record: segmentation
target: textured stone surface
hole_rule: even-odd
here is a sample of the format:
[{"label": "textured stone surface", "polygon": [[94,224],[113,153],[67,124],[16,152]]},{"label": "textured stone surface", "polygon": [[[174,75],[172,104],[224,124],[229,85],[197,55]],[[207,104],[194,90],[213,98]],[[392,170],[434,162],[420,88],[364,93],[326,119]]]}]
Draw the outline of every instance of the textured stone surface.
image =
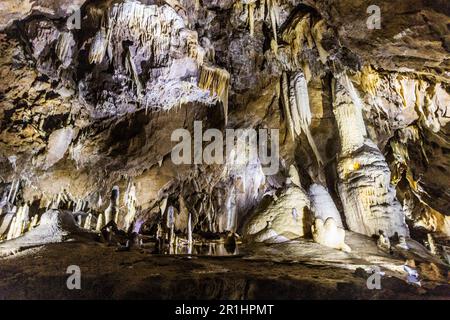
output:
[{"label": "textured stone surface", "polygon": [[244,235],[253,238],[258,242],[267,242],[271,243],[282,242],[294,239],[309,234],[311,223],[309,208],[309,200],[306,194],[301,188],[296,187],[292,187],[283,192],[279,197],[266,207],[261,209],[251,216],[246,225]]}]

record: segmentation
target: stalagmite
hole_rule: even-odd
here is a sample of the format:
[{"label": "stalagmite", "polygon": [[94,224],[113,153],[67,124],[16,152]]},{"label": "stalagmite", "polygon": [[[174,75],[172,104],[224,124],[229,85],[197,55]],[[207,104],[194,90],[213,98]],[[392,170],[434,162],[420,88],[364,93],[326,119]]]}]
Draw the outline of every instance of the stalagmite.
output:
[{"label": "stalagmite", "polygon": [[289,182],[300,188],[301,188],[301,183],[299,174],[297,168],[293,165],[292,164],[289,168]]},{"label": "stalagmite", "polygon": [[343,228],[343,226],[340,214],[336,206],[327,189],[321,185],[317,184],[313,184],[310,188],[308,193],[311,201],[311,210],[314,214],[314,218],[319,218],[323,221],[326,221],[329,217],[333,218],[336,223],[338,227]]},{"label": "stalagmite", "polygon": [[8,192],[7,202],[14,204],[15,203],[15,199],[19,189],[20,185],[20,180],[17,180],[17,181],[14,179],[11,184],[9,194]]},{"label": "stalagmite", "polygon": [[103,228],[105,224],[104,223],[104,218],[102,213],[101,212],[97,218],[97,222],[95,231],[100,232],[102,228]]},{"label": "stalagmite", "polygon": [[27,204],[23,204],[25,205],[19,207],[16,212],[14,217],[9,227],[9,230],[7,236],[7,240],[13,239],[19,237],[28,229],[29,225],[29,208]]},{"label": "stalagmite", "polygon": [[175,243],[174,223],[174,208],[171,206],[170,206],[167,211],[167,215],[166,220],[167,224],[166,225],[168,229],[169,233],[168,235],[169,245],[169,249],[170,251]]},{"label": "stalagmite", "polygon": [[111,221],[118,223],[119,205],[119,188],[118,186],[114,186],[111,192],[110,203],[108,207],[105,211],[105,225],[109,223]]},{"label": "stalagmite", "polygon": [[324,223],[322,219],[315,219],[314,225],[312,227],[312,232],[314,241],[322,245],[341,250],[347,252],[351,252],[351,248],[345,243],[345,230],[337,226],[336,222],[333,218],[329,217]]},{"label": "stalagmite", "polygon": [[[243,230],[243,235],[253,241],[258,242],[277,243],[291,240],[305,236],[310,228],[310,223],[307,214],[310,203],[308,197],[302,188],[293,185],[286,190],[275,200],[262,210],[256,210],[249,218]],[[294,208],[297,214],[294,217],[293,212]]]},{"label": "stalagmite", "polygon": [[337,167],[339,179],[338,184],[339,193],[344,209],[347,224],[350,230],[371,236],[378,234],[379,230],[384,230],[386,237],[391,237],[396,233],[402,236],[408,236],[409,232],[405,220],[405,215],[400,204],[396,198],[396,192],[390,181],[391,173],[383,155],[376,145],[368,138],[362,114],[362,103],[356,91],[346,74],[339,76],[334,83],[333,98],[334,111],[338,127],[341,147]]},{"label": "stalagmite", "polygon": [[228,197],[226,201],[227,223],[226,231],[228,231],[235,232],[236,226],[236,197],[235,188],[234,184],[229,192],[229,193]]},{"label": "stalagmite", "polygon": [[188,220],[187,230],[188,240],[188,244],[191,245],[192,245],[192,215],[189,211]]},{"label": "stalagmite", "polygon": [[17,217],[15,216],[14,216],[10,225],[9,230],[7,234],[7,235],[6,239],[9,240],[13,238],[14,237],[14,233],[16,226]]},{"label": "stalagmite", "polygon": [[29,225],[29,230],[33,229],[34,228],[38,225],[39,221],[39,217],[37,213],[36,215],[33,216],[31,220],[30,227]]},{"label": "stalagmite", "polygon": [[84,224],[84,228],[89,230],[91,229],[92,215],[93,214],[89,213],[85,220]]},{"label": "stalagmite", "polygon": [[228,118],[228,94],[230,78],[230,74],[224,69],[208,66],[204,64],[200,69],[200,75],[198,85],[201,89],[209,90],[212,95],[217,95],[218,99],[223,104],[225,119],[225,124],[227,124]]},{"label": "stalagmite", "polygon": [[431,233],[428,233],[427,236],[427,240],[430,251],[433,255],[438,255],[438,251],[436,245],[436,244],[433,237]]},{"label": "stalagmite", "polygon": [[380,229],[379,236],[379,237],[377,241],[377,246],[381,249],[389,252],[391,248],[390,242],[389,238],[385,236],[383,231],[381,230]]},{"label": "stalagmite", "polygon": [[136,85],[136,90],[138,99],[142,99],[143,86],[139,78],[135,64],[131,55],[130,51],[128,49],[126,56],[126,62],[125,64],[127,73],[130,75],[133,80],[135,85]]},{"label": "stalagmite", "polygon": [[14,204],[15,202],[16,197],[20,186],[20,180],[17,180],[16,182],[15,178],[11,184],[9,193],[7,198],[7,202]]},{"label": "stalagmite", "polygon": [[134,184],[135,183],[129,182],[125,195],[124,199],[124,203],[127,209],[127,213],[125,217],[125,230],[128,230],[134,220],[136,213],[136,207],[135,209],[136,201],[136,188]]},{"label": "stalagmite", "polygon": [[242,8],[241,3],[245,5],[248,17],[248,20],[250,32],[250,36],[252,36],[253,38],[254,32],[254,24],[255,18],[254,16],[255,14],[256,0],[242,0],[239,3],[240,8]]},{"label": "stalagmite", "polygon": [[270,18],[271,26],[272,26],[273,38],[274,48],[275,54],[277,54],[278,48],[278,34],[277,36],[279,22],[280,18],[279,15],[279,11],[278,4],[277,0],[266,0],[267,7]]}]

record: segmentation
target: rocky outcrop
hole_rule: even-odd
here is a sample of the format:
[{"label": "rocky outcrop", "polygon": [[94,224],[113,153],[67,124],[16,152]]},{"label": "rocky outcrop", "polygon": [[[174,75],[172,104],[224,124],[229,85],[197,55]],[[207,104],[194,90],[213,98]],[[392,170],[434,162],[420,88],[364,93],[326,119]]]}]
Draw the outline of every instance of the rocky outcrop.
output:
[{"label": "rocky outcrop", "polygon": [[4,242],[0,244],[0,255],[2,256],[16,253],[27,248],[45,244],[62,242],[71,238],[82,237],[94,239],[94,236],[82,229],[77,225],[73,216],[70,212],[55,210],[49,210],[42,215],[39,225],[29,231],[24,235],[15,239]]}]

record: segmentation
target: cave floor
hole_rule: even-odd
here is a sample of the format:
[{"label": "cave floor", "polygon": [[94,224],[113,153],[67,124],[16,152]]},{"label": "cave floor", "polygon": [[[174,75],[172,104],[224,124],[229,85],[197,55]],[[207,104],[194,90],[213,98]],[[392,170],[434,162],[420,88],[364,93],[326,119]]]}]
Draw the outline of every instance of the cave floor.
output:
[{"label": "cave floor", "polygon": [[[429,265],[430,257],[418,247],[406,253],[398,251],[390,255],[379,250],[370,238],[350,233],[346,240],[353,250],[350,254],[324,247],[307,240],[299,240],[288,243],[267,245],[262,244],[240,249],[243,255],[225,257],[217,256],[153,255],[147,250],[134,250],[127,252],[118,252],[115,247],[93,242],[69,242],[47,245],[22,251],[15,255],[0,259],[0,299],[450,299],[450,287],[448,279],[432,272],[422,273],[422,288],[406,283],[403,265],[406,259],[414,259],[421,267]],[[368,269],[376,264],[386,273],[381,279],[381,290],[368,290],[366,283],[369,274],[358,268]],[[78,265],[81,271],[81,290],[68,290],[66,283],[69,276],[66,272],[69,265]],[[445,266],[439,265],[440,271],[449,272]],[[411,248],[415,243],[409,243]]]}]

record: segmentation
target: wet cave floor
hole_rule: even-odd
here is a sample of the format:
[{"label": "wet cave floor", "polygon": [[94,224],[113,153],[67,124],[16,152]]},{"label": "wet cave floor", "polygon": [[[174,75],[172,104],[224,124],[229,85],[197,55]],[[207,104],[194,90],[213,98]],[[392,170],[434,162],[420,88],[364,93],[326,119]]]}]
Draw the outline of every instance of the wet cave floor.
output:
[{"label": "wet cave floor", "polygon": [[[0,259],[0,299],[271,299],[450,299],[450,287],[447,268],[440,266],[441,274],[432,276],[424,273],[421,288],[407,283],[402,268],[405,258],[414,258],[416,262],[421,260],[422,252],[392,255],[382,252],[365,237],[352,234],[346,239],[352,247],[352,253],[346,253],[321,246],[306,240],[300,240],[285,244],[259,245],[241,249],[240,255],[226,256],[153,255],[147,250],[117,251],[116,247],[93,242],[66,242],[28,249],[15,255]],[[381,279],[381,289],[369,290],[366,283],[370,274],[358,268],[368,269],[372,265],[378,265],[385,274]],[[69,290],[66,284],[68,277],[67,268],[72,265],[79,266],[81,273],[81,290]]]}]

